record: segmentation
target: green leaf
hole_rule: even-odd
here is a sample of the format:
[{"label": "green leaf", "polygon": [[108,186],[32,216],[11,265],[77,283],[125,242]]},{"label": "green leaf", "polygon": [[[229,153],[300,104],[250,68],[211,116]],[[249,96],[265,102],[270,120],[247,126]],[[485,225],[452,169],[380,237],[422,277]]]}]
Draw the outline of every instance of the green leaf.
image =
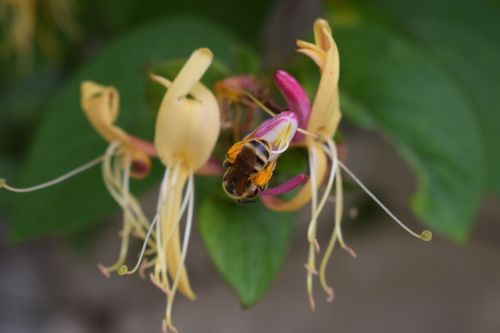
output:
[{"label": "green leaf", "polygon": [[[480,131],[471,104],[462,90],[444,68],[425,52],[411,39],[405,38],[374,20],[369,20],[361,13],[350,7],[348,15],[342,11],[333,11],[334,33],[341,55],[341,89],[343,97],[347,96],[347,103],[343,103],[343,110],[348,118],[382,132],[395,146],[416,172],[418,179],[418,190],[411,201],[415,214],[434,230],[458,241],[466,239],[472,225],[482,192],[484,170]],[[392,181],[389,175],[380,170],[380,176]]]},{"label": "green leaf", "polygon": [[294,214],[273,212],[265,208],[260,202],[243,204],[239,204],[217,195],[212,195],[204,200],[198,212],[198,225],[206,247],[218,270],[236,292],[243,306],[249,306],[255,303],[265,294],[280,268],[287,249],[294,224]]},{"label": "green leaf", "polygon": [[138,1],[134,0],[121,0],[119,4],[112,0],[81,0],[82,11],[85,20],[84,24],[92,28],[97,25],[102,31],[102,26],[113,31],[125,30],[135,25],[148,22],[153,19],[170,16],[189,15],[203,16],[216,22],[234,33],[240,39],[252,43],[257,44],[262,31],[262,27],[276,1],[263,0],[245,1],[236,3],[231,0],[208,1],[204,0],[167,1],[147,0]]},{"label": "green leaf", "polygon": [[484,149],[487,173],[486,190],[500,196],[500,151],[497,146],[500,141],[499,125],[500,121],[500,61],[500,26],[499,22],[500,12],[499,3],[487,0],[479,0],[474,2],[449,0],[434,1],[430,0],[422,1],[402,0],[375,0],[372,5],[384,13],[389,21],[404,38],[411,41],[434,60],[462,90],[464,96],[473,108],[474,114],[480,126],[480,132]]},{"label": "green leaf", "polygon": [[[80,70],[53,98],[46,114],[34,138],[33,144],[25,165],[24,175],[16,185],[28,186],[49,180],[94,158],[104,152],[106,144],[93,129],[85,118],[80,107],[80,83],[85,80],[93,80],[104,84],[116,86],[121,95],[121,109],[117,124],[128,132],[146,139],[151,139],[153,135],[155,115],[147,111],[148,106],[145,100],[145,86],[149,76],[146,69],[149,64],[172,58],[187,57],[197,47],[208,47],[212,49],[217,59],[227,64],[231,57],[231,50],[235,43],[231,36],[212,24],[194,19],[184,18],[177,20],[162,20],[136,31],[117,40],[106,48],[94,59]],[[101,178],[99,168],[95,168],[64,183],[45,190],[16,197],[13,218],[10,227],[10,237],[16,240],[26,239],[44,235],[73,231],[89,225],[115,210],[117,206],[106,191]],[[154,173],[145,181],[132,183],[134,193],[147,189],[156,181],[163,167],[155,162],[153,167]]]}]

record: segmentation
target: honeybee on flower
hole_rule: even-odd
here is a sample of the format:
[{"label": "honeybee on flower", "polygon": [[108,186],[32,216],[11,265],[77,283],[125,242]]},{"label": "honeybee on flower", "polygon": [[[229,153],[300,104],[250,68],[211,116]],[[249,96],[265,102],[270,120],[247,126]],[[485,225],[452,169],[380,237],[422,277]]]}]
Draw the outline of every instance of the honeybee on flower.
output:
[{"label": "honeybee on flower", "polygon": [[[307,275],[306,285],[311,309],[315,309],[313,290],[314,275],[319,275],[320,283],[329,301],[333,300],[334,294],[326,279],[326,268],[335,245],[338,242],[342,248],[356,258],[355,252],[346,243],[343,238],[341,228],[343,197],[341,170],[346,173],[395,221],[412,235],[425,241],[431,240],[432,236],[431,231],[425,230],[420,234],[416,234],[407,227],[375,197],[338,157],[337,146],[332,139],[338,128],[341,117],[338,88],[339,74],[339,53],[328,22],[320,18],[314,22],[314,43],[297,40],[298,52],[306,55],[316,63],[321,73],[321,77],[312,106],[304,90],[294,77],[282,70],[278,70],[274,76],[276,84],[287,104],[287,113],[295,113],[298,125],[293,141],[293,145],[306,147],[308,153],[309,171],[307,175],[298,175],[287,182],[267,191],[263,191],[259,194],[263,202],[269,209],[277,211],[295,211],[310,203],[311,213],[307,235],[309,246],[308,257],[306,265]],[[321,252],[316,236],[318,219],[332,192],[335,183],[335,209],[334,224],[331,237],[321,260],[318,273],[316,256]],[[275,113],[250,92],[246,95],[263,110],[274,117]],[[286,193],[303,184],[293,198],[287,201],[280,199],[277,195]],[[229,159],[234,151],[234,146],[228,152]],[[319,190],[326,179],[322,195]],[[271,179],[272,173],[268,173],[265,181]],[[245,140],[241,143],[236,143],[238,147],[246,144]]]}]

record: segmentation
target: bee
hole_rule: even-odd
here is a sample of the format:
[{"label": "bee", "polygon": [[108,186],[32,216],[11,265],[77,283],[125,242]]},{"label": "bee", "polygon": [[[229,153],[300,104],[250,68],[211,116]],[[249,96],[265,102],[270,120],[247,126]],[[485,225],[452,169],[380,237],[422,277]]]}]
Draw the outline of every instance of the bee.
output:
[{"label": "bee", "polygon": [[223,188],[227,195],[239,202],[249,202],[254,201],[258,193],[266,188],[276,165],[276,160],[272,161],[269,160],[271,153],[271,147],[269,143],[263,139],[253,138],[251,135],[234,144],[228,151],[223,166],[225,171],[223,177]]}]

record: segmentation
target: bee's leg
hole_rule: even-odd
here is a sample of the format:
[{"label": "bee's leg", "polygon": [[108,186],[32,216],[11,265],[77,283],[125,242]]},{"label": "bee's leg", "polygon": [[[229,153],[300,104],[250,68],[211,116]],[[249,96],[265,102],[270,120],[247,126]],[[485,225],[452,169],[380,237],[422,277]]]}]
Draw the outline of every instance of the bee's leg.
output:
[{"label": "bee's leg", "polygon": [[233,163],[236,158],[237,155],[239,154],[243,147],[245,143],[244,141],[240,141],[231,146],[227,152],[227,160],[231,163]]},{"label": "bee's leg", "polygon": [[276,161],[273,161],[265,168],[257,172],[257,173],[253,178],[253,183],[261,190],[265,189],[266,188],[269,181],[272,176],[274,169],[276,165]]}]

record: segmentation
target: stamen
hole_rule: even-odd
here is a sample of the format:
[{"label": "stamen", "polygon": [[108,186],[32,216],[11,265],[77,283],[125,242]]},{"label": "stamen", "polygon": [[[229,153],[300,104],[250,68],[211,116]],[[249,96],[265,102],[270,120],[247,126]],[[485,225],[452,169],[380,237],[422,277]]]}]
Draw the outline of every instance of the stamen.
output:
[{"label": "stamen", "polygon": [[150,260],[146,259],[144,260],[139,269],[139,274],[142,279],[145,279],[146,274],[146,270],[154,266],[155,264],[156,258],[154,258]]},{"label": "stamen", "polygon": [[31,192],[47,188],[62,182],[97,165],[103,161],[105,155],[102,155],[80,166],[75,169],[68,172],[54,179],[41,184],[36,185],[31,187],[23,188],[19,188],[11,186],[7,184],[5,179],[0,179],[0,188],[4,188],[12,192],[20,193],[24,193]]},{"label": "stamen", "polygon": [[276,114],[266,106],[258,99],[252,94],[249,92],[245,90],[243,90],[244,94],[248,97],[260,108],[265,112],[272,117],[276,116]]},{"label": "stamen", "polygon": [[341,161],[338,162],[340,166],[365,192],[397,223],[405,230],[410,234],[417,238],[421,239],[424,241],[428,241],[432,240],[432,232],[428,230],[423,230],[419,235],[413,231],[408,227],[401,221],[384,205],[382,203],[371,191],[367,189],[367,188]]},{"label": "stamen", "polygon": [[[335,226],[334,230],[337,236],[339,243],[343,250],[347,251],[352,257],[356,258],[358,256],[353,249],[346,244],[343,238],[341,227],[341,219],[335,219]],[[325,143],[327,143],[327,147],[324,147],[325,152],[330,158],[333,164],[337,165],[339,161],[337,154],[336,146],[332,139],[328,138],[325,138]],[[343,191],[338,191],[337,194],[338,199],[342,204],[342,195]],[[336,168],[337,177],[340,177],[340,172],[338,172],[339,168]],[[341,178],[338,178],[338,180],[341,184]],[[335,207],[338,207],[337,202]]]},{"label": "stamen", "polygon": [[[98,265],[99,269],[108,278],[111,271],[123,272],[122,266],[126,259],[130,235],[134,226],[134,217],[127,204],[130,198],[129,193],[129,177],[131,165],[131,160],[129,156],[125,156],[125,167],[123,171],[123,178],[121,170],[118,170],[115,174],[116,179],[114,179],[114,183],[120,183],[120,177],[122,177],[121,184],[121,196],[120,198],[123,203],[118,203],[122,206],[123,212],[124,225],[120,235],[121,239],[122,239],[118,258],[116,262],[109,266]],[[107,157],[103,163],[103,167],[107,169],[109,165],[109,160],[112,156],[114,149],[109,151],[110,155],[106,154],[105,156]],[[118,190],[116,195],[118,198]],[[113,185],[109,184],[110,188]],[[117,164],[115,162],[115,169]]]},{"label": "stamen", "polygon": [[[331,237],[328,244],[320,264],[320,282],[324,290],[327,295],[327,301],[332,302],[334,298],[333,288],[329,286],[326,280],[326,269],[328,264],[336,242],[342,216],[343,206],[343,193],[341,176],[340,169],[337,169],[336,172],[337,177],[336,184],[335,216],[335,222]],[[332,155],[334,153],[332,150]]]},{"label": "stamen", "polygon": [[192,226],[194,206],[194,179],[192,173],[189,177],[187,190],[189,201],[189,206],[187,211],[186,224],[184,233],[182,249],[181,254],[180,268],[177,272],[172,285],[172,295],[169,297],[167,305],[167,324],[171,326],[171,314],[174,298],[180,278],[181,274],[183,270],[187,252],[190,236]]},{"label": "stamen", "polygon": [[308,229],[308,235],[309,249],[307,267],[307,276],[306,283],[310,306],[312,311],[315,311],[315,304],[313,292],[313,274],[316,270],[315,267],[316,233],[316,229],[317,219],[313,218],[318,215],[317,212],[317,192],[316,175],[314,171],[316,163],[316,153],[314,148],[309,150],[309,162],[311,182],[311,215],[312,217]]},{"label": "stamen", "polygon": [[117,272],[120,275],[129,275],[133,274],[140,268],[143,257],[146,250],[147,245],[152,233],[152,231],[155,227],[158,219],[158,216],[156,216],[151,224],[150,228],[148,230],[142,246],[142,248],[137,261],[136,264],[132,270],[128,270],[128,267],[125,265],[120,266]]},{"label": "stamen", "polygon": [[[327,184],[323,195],[319,204],[317,208],[316,213],[310,220],[316,220],[319,216],[324,206],[328,200],[333,184],[335,178],[337,167],[337,158],[331,158],[332,165],[331,166]],[[336,147],[332,140],[328,138],[323,138],[328,147],[331,154],[336,154]]]},{"label": "stamen", "polygon": [[[244,94],[250,98],[257,106],[265,112],[272,117],[276,116],[276,114],[266,106],[259,100],[249,92],[244,90]],[[298,129],[297,127],[297,132],[310,136],[316,139],[319,139],[319,135],[310,132],[306,130],[299,127]]]},{"label": "stamen", "polygon": [[[157,215],[160,219],[162,209],[165,206],[169,207],[173,197],[172,192],[170,189],[176,185],[179,171],[179,166],[174,164],[171,168],[167,167],[164,178],[162,182],[157,209]],[[170,286],[168,276],[168,264],[165,255],[166,255],[165,250],[168,240],[163,238],[162,231],[161,232],[162,226],[156,227],[156,233],[158,252],[158,270],[155,268],[156,277],[159,283],[164,286],[165,289],[169,290]],[[163,280],[163,283],[159,282]]]}]

